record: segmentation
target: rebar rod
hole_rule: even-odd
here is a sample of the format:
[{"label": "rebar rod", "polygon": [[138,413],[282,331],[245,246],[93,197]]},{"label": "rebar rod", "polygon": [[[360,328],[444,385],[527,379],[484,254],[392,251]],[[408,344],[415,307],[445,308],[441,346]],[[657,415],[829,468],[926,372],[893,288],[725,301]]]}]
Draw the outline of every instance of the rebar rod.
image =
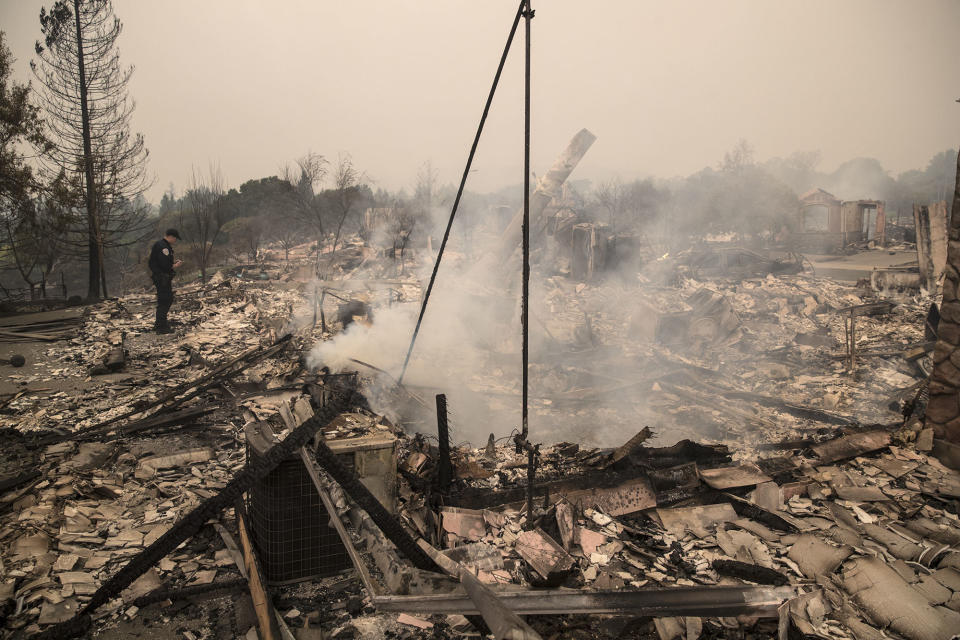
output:
[{"label": "rebar rod", "polygon": [[438,477],[438,482],[441,492],[445,493],[449,490],[452,474],[449,441],[449,433],[447,407],[447,403],[445,394],[436,394],[436,401],[438,430],[438,446],[439,454]]}]

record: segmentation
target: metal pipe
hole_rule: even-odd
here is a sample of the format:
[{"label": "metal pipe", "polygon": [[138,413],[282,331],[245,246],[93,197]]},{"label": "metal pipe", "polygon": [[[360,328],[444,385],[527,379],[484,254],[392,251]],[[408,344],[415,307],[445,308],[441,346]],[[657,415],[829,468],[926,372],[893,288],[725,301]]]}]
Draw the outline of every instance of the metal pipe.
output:
[{"label": "metal pipe", "polygon": [[522,283],[521,306],[522,354],[522,394],[521,435],[525,440],[528,435],[529,350],[529,289],[530,267],[529,261],[530,251],[530,107],[531,81],[531,22],[533,15],[531,0],[525,0],[526,9],[523,13],[525,24],[525,77],[524,126],[524,178],[522,240]]},{"label": "metal pipe", "polygon": [[[667,588],[632,591],[616,590],[591,591],[587,590],[555,589],[508,591],[495,591],[498,601],[518,615],[597,614],[625,614],[637,617],[652,616],[732,617],[739,615],[773,618],[778,616],[777,608],[785,601],[797,595],[794,587],[711,586]],[[370,603],[381,611],[402,611],[412,613],[469,615],[481,612],[468,596],[463,594],[433,594],[413,596],[374,596]]]}]

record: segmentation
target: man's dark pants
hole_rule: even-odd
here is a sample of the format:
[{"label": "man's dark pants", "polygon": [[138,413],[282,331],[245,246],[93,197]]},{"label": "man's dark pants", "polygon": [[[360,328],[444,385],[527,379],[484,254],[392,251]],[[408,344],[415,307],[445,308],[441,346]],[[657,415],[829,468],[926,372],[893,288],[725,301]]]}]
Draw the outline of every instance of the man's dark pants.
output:
[{"label": "man's dark pants", "polygon": [[161,275],[154,276],[154,283],[157,289],[157,305],[155,325],[154,329],[164,329],[169,327],[167,315],[173,301],[172,280],[169,276]]}]

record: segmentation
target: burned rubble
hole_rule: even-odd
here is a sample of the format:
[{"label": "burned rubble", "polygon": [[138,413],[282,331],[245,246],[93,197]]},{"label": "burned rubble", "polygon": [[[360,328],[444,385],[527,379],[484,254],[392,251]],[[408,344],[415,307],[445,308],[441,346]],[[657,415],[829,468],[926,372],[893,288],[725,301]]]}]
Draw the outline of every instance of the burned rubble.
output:
[{"label": "burned rubble", "polygon": [[[614,280],[578,284],[554,275],[543,290],[545,348],[532,362],[534,425],[555,424],[536,454],[531,494],[528,455],[496,430],[481,447],[460,442],[465,418],[451,401],[447,442],[437,441],[438,412],[426,387],[398,387],[373,363],[357,360],[350,371],[310,367],[297,352],[344,330],[364,331],[380,317],[376,296],[332,295],[323,302],[326,329],[290,320],[311,315],[316,288],[300,282],[294,265],[266,280],[224,275],[183,289],[177,336],[162,349],[148,332],[150,296],[136,293],[88,308],[75,333],[47,346],[35,371],[12,374],[19,390],[6,399],[2,419],[7,474],[0,503],[5,638],[50,632],[85,617],[100,638],[174,626],[178,637],[477,637],[523,631],[530,637],[698,637],[947,638],[960,627],[959,476],[932,455],[936,439],[923,425],[923,387],[931,369],[932,345],[924,331],[930,298],[875,299],[873,292],[802,272],[695,280],[687,273],[675,287],[640,276],[633,285]],[[294,461],[308,484],[317,526],[298,521],[292,530],[324,529],[330,555],[315,557],[316,566],[289,569],[289,555],[310,556],[309,543],[269,529],[273,474],[287,474],[282,459]],[[487,397],[490,417],[515,389],[497,366],[502,354],[489,352],[485,369],[471,376],[471,393]],[[390,417],[364,400],[389,394],[418,410]],[[348,261],[349,279],[384,273],[375,256]],[[82,393],[43,387],[56,376],[86,380]],[[416,300],[415,280],[392,286]],[[356,405],[334,410],[345,393]],[[231,496],[248,493],[241,508]]]},{"label": "burned rubble", "polygon": [[[0,373],[0,640],[139,637],[193,640],[396,640],[469,638],[503,640],[960,640],[960,161],[952,149],[935,153],[923,169],[908,169],[942,132],[943,82],[945,8],[861,16],[855,11],[695,7],[678,15],[620,4],[613,19],[575,3],[538,7],[551,34],[533,64],[532,1],[519,0],[457,183],[443,183],[463,110],[494,17],[465,2],[431,19],[412,3],[385,3],[359,20],[337,2],[216,12],[220,26],[194,47],[131,47],[149,75],[179,64],[178,92],[155,91],[137,126],[163,114],[154,178],[144,134],[132,131],[134,69],[115,47],[124,26],[110,0],[43,6],[25,85],[12,74],[23,33],[0,31]],[[195,12],[127,3],[140,44],[176,40]],[[925,34],[908,48],[805,42],[820,31]],[[897,70],[928,88],[900,132],[892,91]],[[170,169],[188,153],[212,159],[177,188]],[[727,149],[734,127],[763,137],[763,160],[744,137]],[[215,58],[235,42],[251,43],[241,64]],[[795,26],[789,38],[762,28],[772,17]],[[562,147],[554,137],[579,119],[602,135],[577,125]],[[854,152],[832,172],[819,167]],[[404,183],[422,153],[413,188]]]}]

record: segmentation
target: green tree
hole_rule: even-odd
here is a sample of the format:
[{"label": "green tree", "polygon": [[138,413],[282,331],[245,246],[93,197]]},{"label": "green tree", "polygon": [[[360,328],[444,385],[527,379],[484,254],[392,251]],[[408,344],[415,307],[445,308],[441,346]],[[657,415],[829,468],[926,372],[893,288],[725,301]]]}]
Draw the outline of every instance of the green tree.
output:
[{"label": "green tree", "polygon": [[[301,217],[297,213],[297,207],[308,202],[305,198],[304,185],[295,188],[289,181],[274,176],[246,182],[239,187],[238,215],[251,219],[246,235],[248,241],[277,241],[285,251],[285,260],[289,261],[289,250],[304,241],[304,225]],[[311,188],[308,196],[311,201],[313,197]]]},{"label": "green tree", "polygon": [[7,44],[5,32],[0,31],[0,203],[5,213],[30,196],[36,185],[34,174],[24,155],[25,149],[32,147],[43,151],[49,149],[49,143],[45,137],[39,108],[32,102],[30,85],[17,83],[11,79],[12,66],[15,61]]},{"label": "green tree", "polygon": [[45,136],[39,108],[32,102],[30,85],[17,83],[10,78],[14,59],[6,41],[6,34],[0,30],[0,232],[0,262],[6,267],[15,269],[33,293],[36,284],[42,283],[45,276],[53,266],[59,233],[58,222],[60,212],[46,198],[24,153],[31,148],[43,154],[51,148]]}]

